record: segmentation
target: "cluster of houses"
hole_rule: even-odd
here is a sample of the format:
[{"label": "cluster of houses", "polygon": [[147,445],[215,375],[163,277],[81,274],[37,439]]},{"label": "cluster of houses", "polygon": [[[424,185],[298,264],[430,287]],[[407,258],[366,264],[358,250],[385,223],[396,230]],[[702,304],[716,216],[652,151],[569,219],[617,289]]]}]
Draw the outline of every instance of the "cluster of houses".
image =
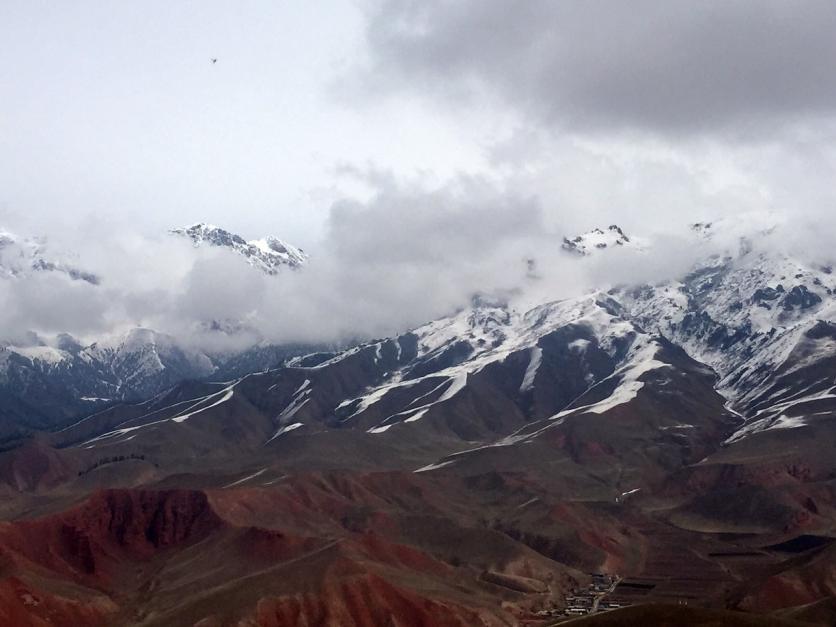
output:
[{"label": "cluster of houses", "polygon": [[575,617],[619,608],[627,605],[619,602],[606,600],[606,595],[612,592],[620,580],[617,576],[605,574],[593,574],[591,583],[585,589],[574,591],[566,597],[566,607],[561,610],[544,611],[537,614],[540,616],[563,617]]}]

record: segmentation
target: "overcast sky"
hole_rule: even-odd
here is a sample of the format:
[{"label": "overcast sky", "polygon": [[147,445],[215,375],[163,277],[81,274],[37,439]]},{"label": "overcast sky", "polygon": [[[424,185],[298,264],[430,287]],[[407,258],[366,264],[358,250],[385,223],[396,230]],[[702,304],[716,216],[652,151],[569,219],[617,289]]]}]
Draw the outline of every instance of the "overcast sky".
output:
[{"label": "overcast sky", "polygon": [[320,236],[338,185],[353,186],[334,174],[343,163],[376,164],[402,173],[431,167],[445,173],[480,161],[476,149],[461,144],[449,122],[404,99],[396,104],[349,98],[352,70],[365,60],[364,13],[350,0],[276,2],[272,0],[109,2],[105,1],[55,2],[3,0],[0,9],[0,211],[53,223],[72,223],[85,213],[118,220],[129,218],[150,229],[162,229],[204,219],[253,236],[271,232],[306,246]]},{"label": "overcast sky", "polygon": [[[288,325],[319,325],[310,312],[331,307],[353,310],[339,333],[387,331],[445,311],[476,290],[508,286],[517,276],[516,260],[580,230],[616,222],[643,236],[674,230],[689,222],[740,214],[772,213],[792,223],[814,224],[821,244],[833,241],[836,203],[836,3],[816,0],[562,0],[409,0],[57,2],[0,1],[0,227],[71,237],[73,245],[127,231],[152,237],[170,227],[206,220],[251,237],[274,234],[307,248],[319,259],[319,291]],[[190,283],[188,267],[178,288],[153,286],[172,296],[169,315],[214,307],[207,293],[185,303],[183,295],[219,289],[216,282]],[[121,295],[119,312],[79,313],[103,329],[117,316],[144,324],[142,287],[123,277],[110,282],[134,286],[130,303]],[[243,315],[267,306],[238,297],[244,310],[217,314]],[[111,245],[109,260],[131,248],[123,243]],[[288,282],[267,300],[289,299]],[[31,316],[21,305],[17,324]]]},{"label": "overcast sky", "polygon": [[86,215],[115,220],[131,219],[149,231],[205,219],[254,236],[270,232],[309,247],[321,239],[334,201],[368,191],[362,179],[346,173],[373,169],[442,183],[462,173],[482,174],[537,195],[550,214],[574,227],[578,210],[595,212],[589,221],[632,212],[637,223],[659,210],[654,194],[676,215],[733,211],[737,204],[787,206],[810,203],[811,188],[833,200],[824,183],[833,164],[833,119],[836,108],[836,3],[806,0],[611,1],[397,0],[110,2],[48,2],[4,0],[0,11],[0,212],[63,227]]}]

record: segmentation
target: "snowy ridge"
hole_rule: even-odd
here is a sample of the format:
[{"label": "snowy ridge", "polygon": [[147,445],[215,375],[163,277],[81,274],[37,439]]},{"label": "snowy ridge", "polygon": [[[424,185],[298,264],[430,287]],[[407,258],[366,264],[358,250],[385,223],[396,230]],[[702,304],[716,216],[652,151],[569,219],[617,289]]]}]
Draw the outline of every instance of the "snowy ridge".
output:
[{"label": "snowy ridge", "polygon": [[231,379],[278,364],[289,353],[280,346],[262,344],[236,351],[205,352],[166,334],[143,328],[107,336],[87,346],[65,333],[49,339],[31,335],[30,344],[23,346],[12,345],[0,346],[0,393],[5,385],[20,397],[38,400],[21,381],[31,383],[33,390],[46,384],[65,393],[64,402],[73,404],[80,417],[93,404],[100,404],[103,400],[135,402],[145,400],[186,380]]},{"label": "snowy ridge", "polygon": [[[286,366],[308,370],[307,379],[291,394],[278,381],[270,388],[279,400],[269,411],[274,425],[264,437],[270,441],[302,424],[355,427],[373,434],[396,433],[429,418],[435,426],[443,412],[474,412],[470,390],[489,387],[502,402],[509,402],[508,421],[535,417],[556,423],[570,415],[601,414],[633,401],[648,382],[665,379],[664,373],[647,377],[646,373],[678,367],[665,363],[659,352],[668,341],[719,375],[717,390],[729,401],[728,409],[747,421],[729,441],[763,429],[805,426],[830,410],[836,359],[836,277],[829,266],[794,258],[757,239],[776,237],[781,225],[770,226],[745,237],[737,226],[721,221],[691,225],[691,237],[705,256],[684,276],[652,284],[623,286],[570,299],[543,303],[521,313],[508,304],[493,304],[478,298],[465,308],[390,339],[370,341],[337,353],[315,353],[286,362]],[[74,402],[93,404],[127,399],[141,400],[185,379],[234,378],[219,371],[217,358],[179,345],[175,339],[143,328],[84,347],[69,336],[0,349],[0,381],[13,368],[46,377],[66,377]],[[272,237],[250,242],[218,227],[202,223],[173,231],[199,245],[224,246],[270,274],[278,267],[298,267],[306,258],[303,252]],[[644,240],[628,236],[614,224],[563,243],[582,265],[586,256],[617,246],[642,255],[650,252]],[[230,400],[233,392],[226,388],[170,419],[178,422]],[[348,384],[328,385],[331,369],[340,373]],[[0,247],[9,245],[12,236],[0,233]]]},{"label": "snowy ridge", "polygon": [[619,226],[612,224],[605,230],[597,228],[570,239],[565,236],[561,248],[567,252],[581,256],[586,256],[592,254],[596,251],[614,247],[630,247],[636,250],[645,250],[646,242],[641,239],[628,237]]},{"label": "snowy ridge", "polygon": [[[436,371],[424,376],[403,380],[401,372],[393,373],[388,380],[360,397],[344,401],[340,406],[356,405],[348,420],[360,415],[395,390],[411,387],[426,381],[439,381],[431,390],[414,401],[410,407],[389,416],[368,430],[372,433],[383,433],[396,424],[415,423],[433,409],[449,401],[464,389],[469,375],[478,373],[490,364],[506,360],[511,354],[528,351],[531,359],[519,389],[524,392],[532,388],[543,352],[537,346],[538,339],[572,323],[585,327],[597,338],[600,347],[614,356],[624,341],[630,342],[639,335],[634,325],[619,316],[605,294],[594,294],[579,298],[545,304],[523,313],[513,312],[501,307],[477,307],[431,323],[412,331],[418,340],[418,356],[427,359],[442,355],[459,341],[467,340],[473,351],[463,363]],[[355,353],[348,351],[330,360],[332,364]],[[642,353],[632,356],[638,360],[651,355]],[[419,404],[422,399],[432,399],[436,399]]]},{"label": "snowy ridge", "polygon": [[660,286],[636,288],[622,293],[623,302],[639,323],[656,330],[684,348],[693,357],[713,367],[722,377],[719,389],[738,404],[746,404],[764,391],[753,377],[783,364],[806,332],[823,312],[823,300],[832,296],[836,283],[831,276],[784,257],[776,259],[762,254],[719,262],[699,268],[685,281]]},{"label": "snowy ridge", "polygon": [[[821,320],[833,320],[836,313],[836,278],[828,266],[805,262],[782,253],[758,251],[757,238],[771,236],[780,225],[761,228],[749,240],[738,233],[749,232],[721,222],[695,224],[692,230],[701,239],[713,241],[721,235],[729,242],[726,255],[711,255],[681,279],[658,284],[619,288],[609,292],[540,306],[520,315],[503,307],[475,307],[416,329],[419,355],[429,358],[445,354],[456,341],[466,340],[474,350],[463,363],[426,376],[448,378],[447,388],[455,390],[454,382],[518,351],[527,351],[529,361],[519,388],[522,394],[532,389],[543,356],[537,341],[553,329],[568,324],[582,324],[590,328],[603,349],[614,355],[618,340],[632,334],[632,349],[609,381],[618,381],[614,391],[605,399],[587,406],[567,408],[553,417],[554,421],[575,413],[602,413],[632,400],[643,386],[644,373],[672,367],[657,358],[659,344],[650,335],[659,335],[684,349],[691,357],[719,373],[718,391],[730,400],[729,413],[738,409],[751,418],[733,438],[762,429],[804,426],[805,418],[796,414],[832,397],[825,380],[811,380],[805,373],[836,354],[836,330],[812,337]],[[613,246],[611,240],[622,241],[623,232],[615,226],[606,231],[597,230],[575,242],[572,251],[587,254],[599,243]],[[429,403],[394,414],[369,430],[380,434],[395,425],[421,419],[436,403]],[[394,378],[361,398],[360,413],[402,385],[415,385],[415,378],[403,383]],[[569,348],[584,352],[587,340],[575,340]],[[430,397],[441,388],[435,385]]]},{"label": "snowy ridge", "polygon": [[45,238],[22,237],[7,231],[0,229],[0,279],[24,279],[36,273],[55,273],[63,275],[68,279],[81,281],[94,285],[100,284],[100,278],[93,273],[76,267],[69,257],[63,254],[56,254],[50,251]]},{"label": "snowy ridge", "polygon": [[[722,234],[729,242],[725,254],[708,257],[681,280],[619,289],[613,294],[640,326],[666,337],[684,349],[691,357],[712,367],[719,375],[718,391],[730,400],[731,406],[751,417],[751,422],[730,440],[739,439],[742,435],[786,423],[778,420],[781,408],[786,409],[785,401],[792,399],[790,407],[819,397],[821,384],[804,380],[793,381],[793,374],[812,369],[834,354],[836,341],[828,336],[815,340],[808,337],[822,320],[833,320],[836,313],[836,279],[829,266],[804,261],[779,252],[762,252],[758,237],[776,236],[781,225],[771,223],[755,231],[742,231],[736,223],[728,225],[722,221],[715,223],[698,223],[692,226],[698,237],[709,241]],[[775,406],[768,416],[754,415],[760,408]],[[734,237],[721,231],[727,228]]]},{"label": "snowy ridge", "polygon": [[278,274],[283,268],[298,269],[307,263],[308,258],[304,251],[278,238],[271,236],[257,240],[247,241],[238,235],[225,230],[214,225],[203,223],[197,223],[186,227],[171,229],[171,233],[191,240],[195,246],[207,245],[227,249],[241,256],[251,265],[268,274],[273,275]]}]

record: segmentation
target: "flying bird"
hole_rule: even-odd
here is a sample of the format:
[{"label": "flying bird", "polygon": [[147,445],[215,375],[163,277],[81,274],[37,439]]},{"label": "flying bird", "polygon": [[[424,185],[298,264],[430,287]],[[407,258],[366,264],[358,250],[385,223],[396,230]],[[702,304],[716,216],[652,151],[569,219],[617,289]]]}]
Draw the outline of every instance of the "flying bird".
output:
[{"label": "flying bird", "polygon": [[213,64],[217,63],[218,58],[212,58],[211,57],[210,62]]}]

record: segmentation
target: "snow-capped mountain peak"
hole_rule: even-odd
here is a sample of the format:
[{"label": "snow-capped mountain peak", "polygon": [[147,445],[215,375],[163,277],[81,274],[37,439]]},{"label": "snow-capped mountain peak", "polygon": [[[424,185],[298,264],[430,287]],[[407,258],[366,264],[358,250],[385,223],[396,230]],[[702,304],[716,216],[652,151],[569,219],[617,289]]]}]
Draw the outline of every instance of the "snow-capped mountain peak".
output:
[{"label": "snow-capped mountain peak", "polygon": [[268,236],[265,238],[253,240],[247,243],[256,247],[266,255],[277,260],[278,263],[285,263],[292,266],[299,266],[303,265],[307,262],[308,258],[307,254],[301,249],[292,245],[285,241],[273,236]]},{"label": "snow-capped mountain peak", "polygon": [[171,229],[172,234],[188,238],[197,246],[206,245],[226,248],[244,257],[249,264],[271,275],[277,274],[283,267],[296,269],[306,264],[308,257],[303,250],[275,237],[271,236],[256,240],[248,241],[238,235],[211,224],[205,223],[197,223],[186,227]]},{"label": "snow-capped mountain peak", "polygon": [[587,256],[599,250],[615,247],[631,246],[637,249],[643,248],[643,242],[636,238],[628,237],[618,225],[613,224],[604,229],[596,228],[570,239],[565,236],[561,247],[570,253],[582,256]]},{"label": "snow-capped mountain peak", "polygon": [[11,232],[0,229],[0,278],[22,278],[34,272],[53,272],[63,274],[72,280],[79,280],[95,285],[100,282],[100,278],[93,273],[76,267],[72,262],[55,256],[47,250],[46,239],[37,237],[21,237]]}]

